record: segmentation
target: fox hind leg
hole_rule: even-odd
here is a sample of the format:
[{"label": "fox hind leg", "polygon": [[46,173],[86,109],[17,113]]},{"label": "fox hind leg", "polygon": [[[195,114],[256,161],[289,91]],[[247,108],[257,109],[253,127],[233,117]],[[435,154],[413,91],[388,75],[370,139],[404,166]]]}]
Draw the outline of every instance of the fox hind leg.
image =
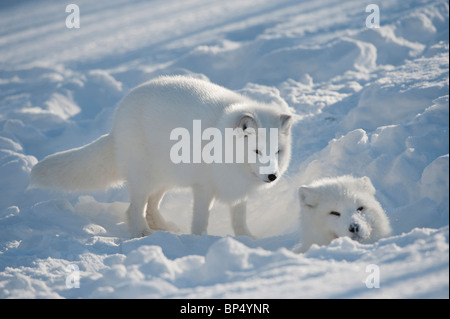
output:
[{"label": "fox hind leg", "polygon": [[129,229],[132,237],[141,237],[146,236],[154,232],[149,226],[145,218],[146,208],[148,197],[150,192],[145,191],[135,186],[131,183],[129,183],[130,203],[126,213],[127,214],[128,222]]},{"label": "fox hind leg", "polygon": [[146,212],[146,220],[149,227],[153,230],[160,230],[174,232],[180,232],[179,228],[172,222],[167,222],[161,214],[160,211],[160,205],[166,191],[165,189],[161,189],[151,194],[148,198]]}]

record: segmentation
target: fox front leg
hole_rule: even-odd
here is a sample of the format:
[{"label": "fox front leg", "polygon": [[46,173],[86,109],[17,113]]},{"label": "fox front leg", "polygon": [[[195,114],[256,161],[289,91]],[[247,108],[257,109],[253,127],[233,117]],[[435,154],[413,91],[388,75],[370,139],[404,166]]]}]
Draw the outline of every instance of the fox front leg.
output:
[{"label": "fox front leg", "polygon": [[197,186],[193,186],[193,196],[194,200],[193,211],[193,217],[191,230],[193,234],[200,235],[207,230],[208,223],[210,210],[214,202],[214,195],[211,191],[205,187]]},{"label": "fox front leg", "polygon": [[252,238],[252,240],[256,238],[253,236],[248,228],[246,220],[246,207],[247,203],[245,199],[242,201],[237,203],[233,205],[231,205],[230,210],[231,219],[232,225],[235,235],[236,236],[248,236]]}]

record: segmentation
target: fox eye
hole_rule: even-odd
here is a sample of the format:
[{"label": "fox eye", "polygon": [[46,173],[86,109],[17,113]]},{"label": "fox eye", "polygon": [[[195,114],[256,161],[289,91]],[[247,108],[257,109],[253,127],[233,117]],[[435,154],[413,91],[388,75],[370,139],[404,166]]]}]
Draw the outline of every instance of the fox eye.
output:
[{"label": "fox eye", "polygon": [[339,212],[333,211],[329,213],[331,214],[329,215],[334,215],[340,217],[341,215]]},{"label": "fox eye", "polygon": [[364,206],[361,206],[357,208],[357,211],[361,211],[364,210]]},{"label": "fox eye", "polygon": [[255,152],[257,155],[261,155],[261,151],[257,149],[256,148]]}]

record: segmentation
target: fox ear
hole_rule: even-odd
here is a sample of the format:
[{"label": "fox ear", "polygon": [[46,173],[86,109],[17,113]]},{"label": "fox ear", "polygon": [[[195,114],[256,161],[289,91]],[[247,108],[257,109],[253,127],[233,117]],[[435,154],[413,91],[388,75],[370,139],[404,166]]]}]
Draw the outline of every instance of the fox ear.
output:
[{"label": "fox ear", "polygon": [[237,127],[238,128],[242,129],[245,135],[251,134],[256,132],[257,128],[257,126],[256,122],[254,118],[251,114],[246,113],[239,119]]},{"label": "fox ear", "polygon": [[359,177],[358,181],[360,189],[361,189],[368,193],[375,196],[376,190],[371,181],[369,177],[365,176],[360,178]]},{"label": "fox ear", "polygon": [[282,131],[284,131],[285,132],[289,130],[292,125],[292,116],[288,114],[284,114],[280,116],[281,125],[280,123],[281,132]]},{"label": "fox ear", "polygon": [[305,186],[301,186],[299,189],[299,196],[300,202],[304,204],[304,205],[312,208],[318,205],[320,200],[320,194],[313,188]]}]

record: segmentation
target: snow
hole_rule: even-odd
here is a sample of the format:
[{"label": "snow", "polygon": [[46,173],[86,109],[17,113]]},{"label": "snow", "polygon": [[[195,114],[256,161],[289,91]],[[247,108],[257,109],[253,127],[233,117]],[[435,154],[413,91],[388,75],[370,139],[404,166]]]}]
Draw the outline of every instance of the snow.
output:
[{"label": "snow", "polygon": [[[365,27],[367,2],[322,0],[309,2],[295,1],[242,0],[76,1],[80,9],[80,29],[66,29],[66,4],[45,0],[0,3],[0,298],[449,298],[449,6],[447,1],[379,1],[380,28]],[[211,214],[208,235],[197,236],[189,234],[191,215],[191,193],[181,190],[166,195],[161,213],[181,230],[178,234],[159,231],[145,238],[130,239],[124,214],[128,201],[126,187],[100,192],[77,194],[28,188],[30,168],[46,155],[86,144],[109,131],[116,103],[134,86],[162,74],[186,74],[212,81],[263,101],[286,103],[298,114],[293,133],[293,155],[287,175],[270,191],[250,195],[248,224],[257,239],[233,237],[226,206],[217,203]],[[299,239],[297,188],[317,178],[342,175],[370,176],[393,227],[393,235],[368,246],[340,237],[327,246],[312,246],[304,255],[291,252]]]}]

